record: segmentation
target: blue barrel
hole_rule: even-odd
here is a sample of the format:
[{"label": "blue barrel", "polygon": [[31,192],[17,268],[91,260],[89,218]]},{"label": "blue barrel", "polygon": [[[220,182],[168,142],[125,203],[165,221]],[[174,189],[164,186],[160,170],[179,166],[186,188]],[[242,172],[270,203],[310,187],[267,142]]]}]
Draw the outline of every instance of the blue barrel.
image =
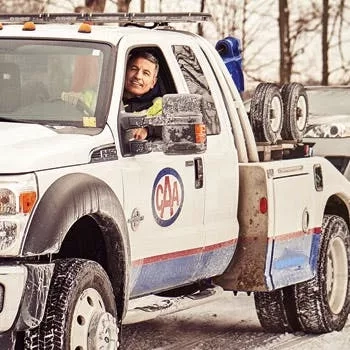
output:
[{"label": "blue barrel", "polygon": [[232,37],[227,37],[218,41],[216,44],[215,48],[218,52],[223,60],[237,88],[240,93],[244,91],[244,82],[242,64],[242,57],[240,47],[240,43],[239,39]]}]

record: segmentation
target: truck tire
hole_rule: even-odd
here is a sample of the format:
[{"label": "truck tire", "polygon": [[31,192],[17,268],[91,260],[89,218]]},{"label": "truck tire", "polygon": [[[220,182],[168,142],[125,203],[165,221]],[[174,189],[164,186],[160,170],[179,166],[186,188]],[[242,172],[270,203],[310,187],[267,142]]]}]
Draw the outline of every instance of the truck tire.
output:
[{"label": "truck tire", "polygon": [[307,95],[305,89],[303,85],[298,83],[292,83],[288,84],[283,84],[281,91],[284,113],[283,127],[282,125],[281,135],[283,140],[290,140],[298,142],[302,141],[305,130],[307,125],[308,119],[308,100]]},{"label": "truck tire", "polygon": [[349,229],[346,223],[341,217],[334,215],[325,215],[322,226],[322,231],[317,272],[315,277],[308,281],[295,285],[295,300],[297,317],[303,331],[311,333],[323,333],[335,331],[340,331],[344,326],[347,320],[350,309],[350,284],[349,280],[350,272],[350,238]]},{"label": "truck tire", "polygon": [[57,261],[51,283],[44,317],[39,326],[25,333],[25,349],[37,349],[41,350],[48,349],[56,350],[85,349],[104,349],[113,350],[119,347],[118,336],[119,330],[117,325],[116,310],[116,305],[112,287],[107,274],[99,264],[93,261],[78,259],[66,259]]},{"label": "truck tire", "polygon": [[294,304],[290,294],[290,286],[285,288],[279,289],[269,292],[254,292],[254,298],[257,315],[261,325],[266,331],[275,333],[279,332],[283,333],[288,332],[294,332],[299,330],[299,326],[295,318],[295,312],[293,308],[289,308]]},{"label": "truck tire", "polygon": [[283,123],[283,107],[281,94],[276,84],[271,83],[260,83],[255,90],[254,94],[251,101],[249,116],[256,142],[267,142],[271,144],[275,144],[280,136]]}]

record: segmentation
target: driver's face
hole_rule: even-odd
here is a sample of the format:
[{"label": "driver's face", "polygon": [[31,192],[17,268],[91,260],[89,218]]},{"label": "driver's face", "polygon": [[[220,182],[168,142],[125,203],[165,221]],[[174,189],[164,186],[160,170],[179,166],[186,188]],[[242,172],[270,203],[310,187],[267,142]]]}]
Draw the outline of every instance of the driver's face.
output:
[{"label": "driver's face", "polygon": [[149,91],[153,88],[155,84],[157,79],[156,74],[156,65],[148,60],[140,57],[135,59],[131,62],[128,65],[126,73],[125,90],[130,95],[129,97],[141,96]]}]

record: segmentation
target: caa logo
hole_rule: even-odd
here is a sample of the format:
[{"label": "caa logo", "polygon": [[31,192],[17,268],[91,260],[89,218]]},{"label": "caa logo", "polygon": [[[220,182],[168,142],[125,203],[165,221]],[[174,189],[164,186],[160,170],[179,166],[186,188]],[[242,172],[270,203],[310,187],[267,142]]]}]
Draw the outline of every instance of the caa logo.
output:
[{"label": "caa logo", "polygon": [[152,207],[153,215],[156,221],[160,226],[165,227],[174,223],[181,211],[184,198],[184,189],[182,180],[177,171],[171,168],[163,168],[158,174],[153,184],[152,199]]}]

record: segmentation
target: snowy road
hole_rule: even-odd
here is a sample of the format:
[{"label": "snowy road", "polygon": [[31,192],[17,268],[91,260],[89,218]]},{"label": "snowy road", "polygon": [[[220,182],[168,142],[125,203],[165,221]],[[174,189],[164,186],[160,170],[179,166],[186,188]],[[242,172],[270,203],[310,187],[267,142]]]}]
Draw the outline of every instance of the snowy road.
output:
[{"label": "snowy road", "polygon": [[303,333],[293,334],[279,334],[265,333],[260,326],[255,311],[253,297],[242,293],[235,297],[231,292],[225,292],[219,299],[208,304],[143,323],[125,326],[123,330],[123,350],[237,350],[266,350],[295,350],[343,350],[350,349],[350,317],[343,332],[337,332],[321,335],[307,335]]}]

